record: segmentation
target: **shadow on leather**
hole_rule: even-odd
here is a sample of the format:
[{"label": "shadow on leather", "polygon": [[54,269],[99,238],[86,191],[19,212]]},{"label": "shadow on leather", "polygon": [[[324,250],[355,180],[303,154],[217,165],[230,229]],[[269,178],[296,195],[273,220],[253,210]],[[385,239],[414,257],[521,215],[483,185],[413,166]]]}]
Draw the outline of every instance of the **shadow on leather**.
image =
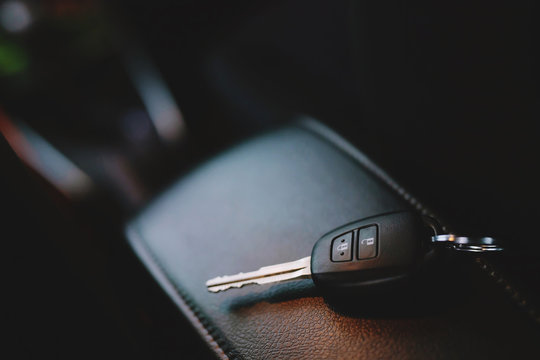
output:
[{"label": "shadow on leather", "polygon": [[399,286],[387,289],[370,289],[363,291],[337,290],[327,291],[315,287],[311,280],[294,281],[286,283],[277,284],[264,291],[255,292],[226,300],[221,306],[224,311],[235,312],[262,302],[277,303],[308,297],[323,297],[326,305],[340,315],[356,318],[378,318],[417,317],[428,316],[444,312],[457,303],[466,303],[471,284],[467,279],[467,270],[460,266],[449,268],[445,271],[439,271],[423,274],[415,279]]},{"label": "shadow on leather", "polygon": [[472,292],[468,274],[471,270],[469,265],[463,266],[453,266],[446,269],[423,274],[398,287],[376,291],[333,293],[325,297],[325,303],[334,311],[344,316],[359,318],[376,318],[415,317],[430,316],[446,312],[448,308],[454,307],[458,304],[466,303]]},{"label": "shadow on leather", "polygon": [[222,304],[222,308],[223,308],[229,311],[236,311],[246,307],[252,306],[262,302],[276,303],[288,301],[301,298],[310,297],[321,296],[320,290],[316,288],[311,280],[301,280],[277,284],[262,292],[255,292],[245,295],[229,299]]}]

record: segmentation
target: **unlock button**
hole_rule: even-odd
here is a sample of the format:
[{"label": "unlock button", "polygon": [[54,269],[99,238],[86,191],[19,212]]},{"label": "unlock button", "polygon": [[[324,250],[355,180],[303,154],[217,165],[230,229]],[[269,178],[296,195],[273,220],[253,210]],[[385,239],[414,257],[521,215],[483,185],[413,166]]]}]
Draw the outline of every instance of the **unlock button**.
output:
[{"label": "unlock button", "polygon": [[344,234],[335,238],[332,243],[332,262],[350,261],[352,260],[352,256],[353,232],[348,233]]},{"label": "unlock button", "polygon": [[377,227],[375,225],[360,229],[358,238],[358,258],[359,260],[372,258],[377,256]]}]

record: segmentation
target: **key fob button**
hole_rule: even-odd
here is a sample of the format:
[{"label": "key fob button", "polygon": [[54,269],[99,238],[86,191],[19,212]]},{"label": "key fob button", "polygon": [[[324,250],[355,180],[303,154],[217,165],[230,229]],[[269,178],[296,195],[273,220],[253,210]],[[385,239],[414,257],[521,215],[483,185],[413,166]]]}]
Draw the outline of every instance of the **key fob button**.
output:
[{"label": "key fob button", "polygon": [[359,230],[358,241],[358,251],[357,255],[359,260],[369,259],[377,256],[378,239],[377,232],[377,228],[374,224],[373,226],[366,227]]},{"label": "key fob button", "polygon": [[[313,247],[311,259],[311,270],[312,278],[317,286],[326,290],[339,289],[355,292],[370,288],[383,288],[402,281],[416,272],[422,266],[430,250],[426,244],[430,233],[422,216],[412,211],[402,211],[375,216],[347,224],[322,236]],[[353,261],[333,261],[337,248],[335,240],[354,232],[353,251]]]},{"label": "key fob button", "polygon": [[352,231],[345,234],[339,236],[334,239],[332,243],[332,247],[331,258],[333,262],[351,261],[352,259],[353,232]]}]

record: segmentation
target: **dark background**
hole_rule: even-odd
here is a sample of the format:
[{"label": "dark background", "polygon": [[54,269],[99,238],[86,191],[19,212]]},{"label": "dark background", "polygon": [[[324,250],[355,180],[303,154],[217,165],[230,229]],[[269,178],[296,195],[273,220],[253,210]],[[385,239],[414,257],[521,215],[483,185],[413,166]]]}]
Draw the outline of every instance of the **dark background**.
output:
[{"label": "dark background", "polygon": [[[122,225],[160,190],[205,159],[251,135],[291,122],[299,115],[310,115],[338,131],[438,214],[458,233],[496,236],[507,240],[516,256],[503,266],[534,298],[539,292],[534,280],[539,268],[536,254],[540,249],[535,233],[538,215],[539,94],[538,73],[537,5],[534,1],[504,2],[460,1],[440,4],[428,1],[236,1],[146,1],[24,1],[34,18],[28,28],[20,32],[0,31],[0,106],[5,138],[7,124],[26,124],[90,176],[95,185],[91,193],[74,200],[40,177],[39,171],[22,166],[5,142],[2,146],[2,225],[4,293],[8,302],[5,317],[15,341],[7,341],[24,355],[103,356],[167,357],[177,354],[208,356],[188,324],[165,315],[173,311],[124,244]],[[158,71],[183,114],[186,129],[182,138],[165,144],[155,131],[128,64],[142,58]],[[19,64],[9,71],[5,56]],[[133,136],[132,129],[143,129],[142,135]]]}]

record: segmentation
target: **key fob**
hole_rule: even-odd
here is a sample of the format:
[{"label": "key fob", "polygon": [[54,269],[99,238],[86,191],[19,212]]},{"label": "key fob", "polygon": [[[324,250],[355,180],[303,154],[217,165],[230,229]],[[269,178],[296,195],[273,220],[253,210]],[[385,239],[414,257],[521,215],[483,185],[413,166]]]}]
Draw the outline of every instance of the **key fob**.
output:
[{"label": "key fob", "polygon": [[311,266],[312,278],[316,285],[323,289],[338,290],[356,290],[391,287],[408,278],[427,262],[433,252],[429,239],[433,234],[428,225],[418,213],[404,211],[391,213],[363,219],[340,227],[328,233],[318,240],[312,251],[311,260]]}]

